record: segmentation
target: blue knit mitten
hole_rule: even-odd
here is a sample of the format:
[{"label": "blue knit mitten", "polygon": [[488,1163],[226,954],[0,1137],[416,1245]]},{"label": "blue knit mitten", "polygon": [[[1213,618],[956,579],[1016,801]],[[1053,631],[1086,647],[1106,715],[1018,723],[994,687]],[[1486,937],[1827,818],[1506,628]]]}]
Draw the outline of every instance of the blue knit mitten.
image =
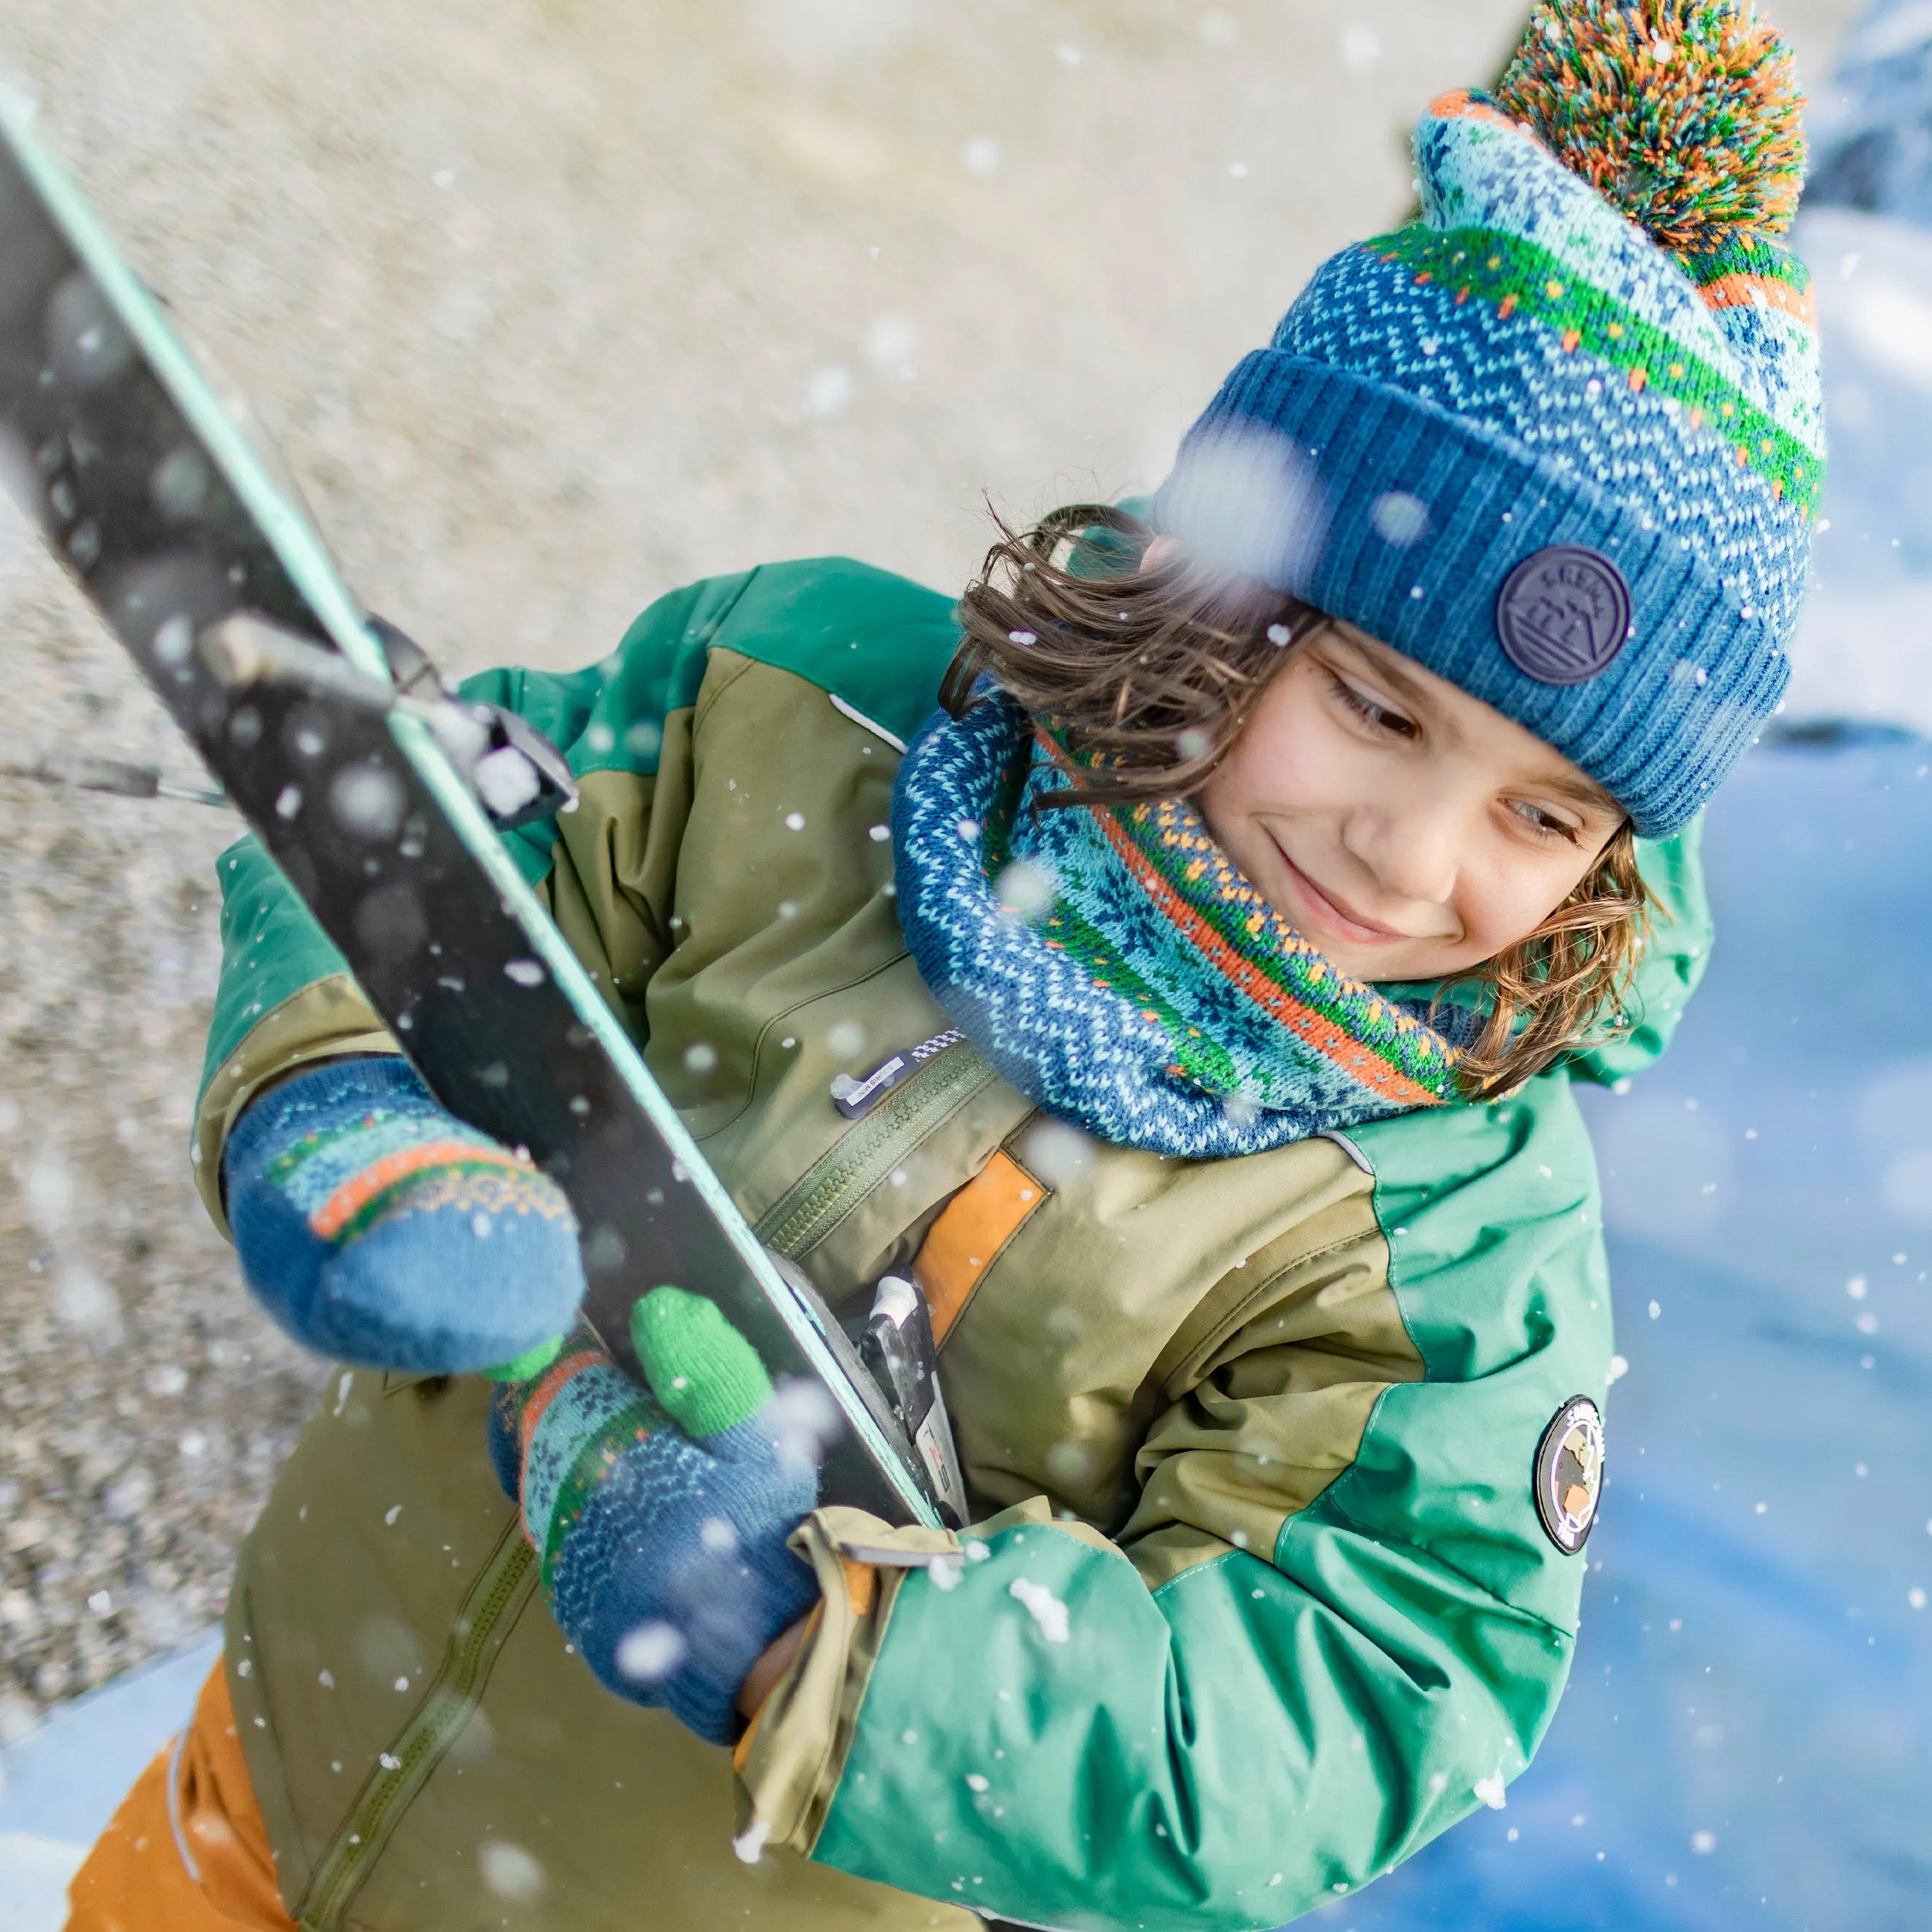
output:
[{"label": "blue knit mitten", "polygon": [[632,1314],[632,1335],[651,1386],[642,1389],[618,1369],[586,1328],[573,1334],[546,1373],[502,1389],[491,1411],[491,1451],[501,1481],[520,1508],[558,1623],[606,1688],[639,1704],[665,1708],[701,1738],[727,1743],[736,1732],[735,1702],[742,1681],[767,1646],[817,1599],[812,1571],[785,1546],[788,1536],[816,1502],[815,1446],[787,1430],[765,1370],[750,1345],[708,1299],[666,1286],[642,1298]]},{"label": "blue knit mitten", "polygon": [[338,1359],[409,1372],[530,1374],[553,1358],[585,1291],[575,1219],[560,1188],[529,1162],[457,1120],[435,1103],[412,1068],[398,1057],[334,1060],[274,1087],[247,1109],[230,1135],[223,1163],[230,1220],[246,1282],[280,1325],[304,1345]]}]

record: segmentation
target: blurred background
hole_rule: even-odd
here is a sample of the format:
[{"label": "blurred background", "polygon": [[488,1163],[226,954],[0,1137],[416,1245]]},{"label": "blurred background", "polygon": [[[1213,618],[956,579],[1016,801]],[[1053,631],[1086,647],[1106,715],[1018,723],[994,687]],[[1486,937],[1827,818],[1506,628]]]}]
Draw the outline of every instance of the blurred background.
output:
[{"label": "blurred background", "polygon": [[[254,400],[363,596],[461,672],[506,658],[562,668],[600,656],[651,597],[700,573],[837,550],[954,589],[985,548],[987,498],[1011,517],[1158,482],[1182,428],[1328,253],[1403,217],[1410,125],[1433,93],[1492,76],[1521,29],[1525,0],[447,0],[408,8],[354,0],[7,0],[0,63],[145,276]],[[1713,810],[1709,842],[1720,936],[1710,978],[1661,1070],[1597,1106],[1626,1375],[1608,1400],[1611,1472],[1573,1687],[1544,1753],[1509,1798],[1321,1922],[1383,1928],[1923,1927],[1932,1909],[1932,1022],[1923,992],[1932,852],[1932,51],[1927,0],[1767,0],[1812,91],[1813,175],[1800,226],[1825,325],[1834,472],[1788,712]],[[318,1369],[257,1319],[187,1183],[185,1142],[219,952],[212,861],[234,828],[196,807],[68,795],[0,779],[0,1932],[54,1927],[64,1874],[205,1670],[232,1551],[315,1395]],[[29,747],[70,740],[196,776],[155,707],[4,502],[0,504],[0,740]]]}]

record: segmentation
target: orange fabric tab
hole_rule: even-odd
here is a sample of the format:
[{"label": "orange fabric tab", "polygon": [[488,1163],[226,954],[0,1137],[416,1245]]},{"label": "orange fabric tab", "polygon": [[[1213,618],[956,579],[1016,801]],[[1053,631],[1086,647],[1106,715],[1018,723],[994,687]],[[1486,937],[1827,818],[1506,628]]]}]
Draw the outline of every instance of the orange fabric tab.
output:
[{"label": "orange fabric tab", "polygon": [[[862,1618],[872,1607],[876,1590],[876,1571],[874,1566],[842,1556],[841,1562],[847,1593],[854,1614]],[[733,1752],[733,1771],[742,1774],[749,1760],[760,1722],[772,1699],[769,1692],[758,1706]],[[823,1597],[811,1610],[800,1644],[801,1650],[811,1641],[824,1619]]]},{"label": "orange fabric tab", "polygon": [[1003,1150],[999,1150],[973,1179],[956,1193],[930,1229],[914,1263],[913,1271],[927,1302],[936,1342],[942,1344],[988,1264],[1046,1197],[1048,1191]]},{"label": "orange fabric tab", "polygon": [[768,1695],[754,1712],[745,1730],[733,1749],[733,1767],[735,1774],[742,1776],[749,1760],[760,1720],[770,1701]]},{"label": "orange fabric tab", "polygon": [[876,1584],[876,1570],[872,1565],[842,1556],[841,1560],[848,1596],[855,1615],[862,1617],[870,1611],[875,1596]]},{"label": "orange fabric tab", "polygon": [[[70,1884],[68,1932],[297,1932],[281,1898],[270,1844],[242,1756],[223,1664],[218,1662],[202,1688],[186,1738],[165,1749],[143,1773]],[[175,1777],[178,1818],[169,1816],[168,1784]]]}]

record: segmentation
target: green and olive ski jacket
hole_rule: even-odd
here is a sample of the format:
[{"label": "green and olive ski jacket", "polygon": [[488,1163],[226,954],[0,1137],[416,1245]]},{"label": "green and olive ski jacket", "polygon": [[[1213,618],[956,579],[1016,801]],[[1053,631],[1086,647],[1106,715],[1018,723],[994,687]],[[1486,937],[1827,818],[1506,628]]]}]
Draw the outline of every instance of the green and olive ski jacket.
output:
[{"label": "green and olive ski jacket", "polygon": [[[227,1621],[228,1684],[289,1910],[315,1932],[548,1926],[580,1932],[965,1929],[985,1915],[1041,1927],[1269,1928],[1366,1883],[1481,1803],[1498,1804],[1543,1736],[1570,1667],[1586,1560],[1545,1528],[1534,1494],[1554,1418],[1606,1388],[1612,1335],[1597,1177],[1572,1079],[1619,1077],[1655,1053],[1699,972],[1708,934],[1693,849],[1682,840],[1643,854],[1665,912],[1640,971],[1641,1030],[1491,1104],[1447,1106],[1244,1158],[1195,1163],[1082,1142],[1040,1115],[964,1041],[937,1052],[855,1122],[834,1107],[830,1087],[948,1029],[906,951],[893,907],[889,796],[903,744],[928,714],[958,634],[944,597],[849,561],[817,560],[700,583],[652,604],[609,658],[575,675],[492,672],[469,689],[516,707],[566,749],[582,784],[577,808],[509,841],[749,1220],[842,1311],[866,1304],[883,1272],[915,1275],[934,1312],[942,1379],[978,1519],[961,1539],[823,1509],[798,1533],[825,1589],[808,1641],[733,1756],[602,1691],[558,1632],[485,1451],[486,1383],[339,1370],[240,1553]],[[258,848],[246,839],[222,859],[226,954],[196,1136],[199,1185],[218,1220],[223,1137],[264,1082],[328,1055],[395,1049],[333,951]],[[1596,1470],[1572,1463],[1557,1488],[1586,1529]]]}]

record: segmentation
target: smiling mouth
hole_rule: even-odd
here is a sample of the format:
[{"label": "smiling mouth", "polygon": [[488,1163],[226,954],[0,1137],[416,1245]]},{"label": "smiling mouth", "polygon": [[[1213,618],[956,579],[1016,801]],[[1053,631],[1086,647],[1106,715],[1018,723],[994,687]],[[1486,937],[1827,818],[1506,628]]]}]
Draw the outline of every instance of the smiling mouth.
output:
[{"label": "smiling mouth", "polygon": [[1320,922],[1338,936],[1357,944],[1384,944],[1408,938],[1409,935],[1362,918],[1315,883],[1289,857],[1277,840],[1276,850],[1298,894]]}]

